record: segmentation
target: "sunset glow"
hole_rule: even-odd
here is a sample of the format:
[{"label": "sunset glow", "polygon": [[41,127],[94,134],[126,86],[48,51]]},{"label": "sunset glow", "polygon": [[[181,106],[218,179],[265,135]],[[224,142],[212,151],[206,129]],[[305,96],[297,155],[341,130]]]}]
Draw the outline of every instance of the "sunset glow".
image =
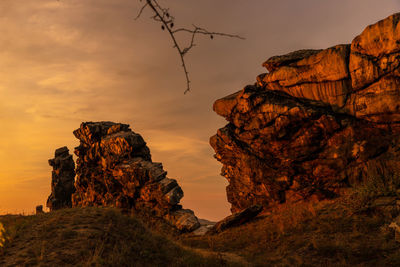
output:
[{"label": "sunset glow", "polygon": [[216,38],[211,40],[199,37],[197,46],[187,57],[192,83],[192,91],[184,96],[185,81],[180,68],[180,62],[168,36],[161,31],[160,26],[147,19],[150,14],[146,14],[139,20],[133,20],[140,7],[139,1],[109,0],[0,0],[0,213],[33,213],[35,205],[44,205],[50,192],[51,170],[47,160],[54,157],[55,148],[66,146],[72,151],[79,143],[72,133],[84,121],[112,121],[130,124],[132,130],[142,135],[151,151],[154,162],[162,162],[169,177],[177,179],[185,194],[182,202],[185,208],[193,209],[198,217],[217,220],[230,214],[225,189],[227,182],[220,174],[221,164],[213,158],[213,152],[208,139],[227,123],[212,111],[212,105],[215,100],[255,82],[254,74],[266,71],[260,66],[268,57],[303,48],[325,48],[338,43],[349,43],[364,27],[399,10],[400,2],[393,0],[381,2],[372,0],[336,1],[322,4],[318,0],[292,1],[290,6],[284,1],[227,1],[165,1],[177,17],[177,23],[188,24],[195,23],[212,29],[243,35],[247,40]]}]

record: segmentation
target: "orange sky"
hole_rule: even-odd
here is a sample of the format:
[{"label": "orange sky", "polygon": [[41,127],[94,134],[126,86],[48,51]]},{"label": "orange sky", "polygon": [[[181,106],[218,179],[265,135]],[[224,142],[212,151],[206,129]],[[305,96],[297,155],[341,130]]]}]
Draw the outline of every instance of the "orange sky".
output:
[{"label": "orange sky", "polygon": [[150,14],[146,12],[138,22],[133,19],[140,6],[139,0],[0,0],[0,209],[0,213],[33,212],[35,205],[44,204],[50,191],[51,169],[47,162],[56,148],[66,145],[71,149],[79,144],[72,134],[82,121],[108,120],[130,124],[133,131],[140,133],[147,142],[155,161],[162,162],[170,177],[178,180],[185,193],[184,207],[193,209],[199,217],[216,220],[230,214],[225,192],[226,180],[219,176],[221,166],[214,158],[207,139],[227,122],[212,112],[212,104],[215,99],[236,91],[255,81],[255,77],[262,72],[261,63],[270,56],[305,48],[324,48],[341,43],[348,43],[368,25],[400,10],[400,2],[393,0],[343,0],[339,1],[303,0],[251,0],[184,0],[165,0],[160,2],[169,6],[178,26],[193,23],[213,30],[229,32],[246,36],[246,41],[216,38],[212,41],[200,38],[197,45],[187,57],[192,83],[192,92],[184,96],[185,83],[178,58],[169,38],[158,25],[147,19]]}]

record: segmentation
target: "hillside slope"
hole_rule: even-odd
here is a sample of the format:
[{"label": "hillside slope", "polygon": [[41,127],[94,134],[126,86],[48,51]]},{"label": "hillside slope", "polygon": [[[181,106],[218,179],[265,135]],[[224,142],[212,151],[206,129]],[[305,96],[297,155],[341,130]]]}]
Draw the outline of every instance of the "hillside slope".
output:
[{"label": "hillside slope", "polygon": [[0,254],[0,266],[209,266],[232,265],[210,253],[206,256],[200,254],[179,245],[167,238],[150,230],[137,218],[121,214],[117,209],[109,208],[87,208],[80,208],[66,209],[44,214],[29,216],[19,216],[13,215],[1,216],[0,220],[4,225],[10,240]]},{"label": "hillside slope", "polygon": [[398,197],[389,196],[370,199],[365,202],[363,198],[353,195],[338,199],[311,202],[300,202],[296,204],[283,204],[270,211],[259,216],[254,220],[241,226],[229,229],[221,233],[214,235],[181,237],[181,242],[187,246],[205,249],[221,253],[234,253],[242,257],[253,266],[392,266],[400,266],[400,244],[394,231],[389,225],[399,213]]},{"label": "hillside slope", "polygon": [[150,218],[124,215],[114,208],[73,208],[32,216],[18,216],[14,215],[0,216],[0,222],[4,224],[10,240],[0,254],[0,266],[194,266],[400,266],[400,245],[393,229],[388,227],[400,212],[400,196],[390,195],[371,198],[360,190],[357,194],[332,200],[300,202],[295,204],[283,204],[268,212],[262,214],[251,222],[213,235],[196,236],[190,233],[180,234],[172,227],[160,221],[149,221]]}]

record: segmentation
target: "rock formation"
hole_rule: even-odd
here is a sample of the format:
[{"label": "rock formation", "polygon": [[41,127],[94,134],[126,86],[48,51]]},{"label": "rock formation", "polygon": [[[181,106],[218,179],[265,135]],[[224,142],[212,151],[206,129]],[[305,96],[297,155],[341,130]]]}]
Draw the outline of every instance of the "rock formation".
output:
[{"label": "rock formation", "polygon": [[80,128],[74,131],[74,135],[80,140],[80,145],[75,149],[75,153],[78,157],[76,170],[77,176],[75,184],[76,190],[73,196],[73,206],[114,206],[119,208],[144,211],[148,212],[163,218],[181,231],[191,231],[201,226],[191,210],[183,209],[179,202],[183,196],[183,192],[176,180],[166,177],[167,173],[161,163],[152,162],[150,151],[142,137],[138,134],[131,131],[129,125],[110,122],[87,122],[81,124]]},{"label": "rock formation", "polygon": [[43,209],[43,205],[38,205],[37,207],[36,205],[35,213],[36,215],[44,213]]},{"label": "rock formation", "polygon": [[339,194],[345,188],[367,181],[372,174],[389,175],[398,170],[400,157],[400,68],[400,12],[368,27],[349,44],[336,46],[323,50],[302,50],[270,58],[263,64],[269,72],[259,75],[255,84],[246,86],[243,90],[218,100],[214,104],[214,111],[230,122],[209,140],[216,153],[216,158],[223,164],[222,173],[228,180],[227,192],[228,200],[232,205],[232,211],[236,212],[255,204],[261,204],[266,208],[277,203],[302,200],[312,197],[321,198],[332,197]]},{"label": "rock formation", "polygon": [[68,147],[60,147],[55,152],[55,158],[49,160],[49,165],[53,167],[52,176],[51,189],[51,193],[47,201],[47,206],[51,211],[72,206],[71,197],[75,190],[74,184],[75,172],[75,164],[72,157],[69,153]]},{"label": "rock formation", "polygon": [[214,234],[219,233],[229,228],[241,225],[253,219],[254,218],[262,211],[263,207],[260,205],[256,205],[249,207],[241,211],[228,216],[214,225],[207,233],[208,234]]}]

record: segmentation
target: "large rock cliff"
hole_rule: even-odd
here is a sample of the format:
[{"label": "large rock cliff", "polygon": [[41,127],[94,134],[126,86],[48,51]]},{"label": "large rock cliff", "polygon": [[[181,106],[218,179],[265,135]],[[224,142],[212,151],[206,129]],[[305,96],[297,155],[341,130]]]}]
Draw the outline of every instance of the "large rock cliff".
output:
[{"label": "large rock cliff", "polygon": [[255,204],[262,204],[265,208],[279,203],[304,199],[312,197],[323,198],[336,196],[345,188],[366,181],[372,173],[382,175],[392,175],[399,168],[400,154],[400,12],[368,27],[349,44],[336,46],[323,50],[301,50],[268,59],[263,65],[269,72],[258,76],[256,84],[247,86],[243,90],[218,100],[214,104],[214,111],[230,122],[209,140],[216,153],[216,158],[223,164],[222,173],[228,180],[227,194],[233,213]]},{"label": "large rock cliff", "polygon": [[161,163],[152,162],[150,151],[142,137],[130,130],[129,125],[110,122],[86,122],[81,124],[80,128],[74,131],[74,135],[80,140],[80,145],[75,149],[75,153],[78,157],[77,162],[75,187],[76,191],[72,197],[73,206],[112,206],[120,208],[150,213],[158,217],[162,217],[181,231],[191,231],[201,226],[191,210],[183,209],[179,203],[183,195],[183,191],[175,179],[168,178]]}]

